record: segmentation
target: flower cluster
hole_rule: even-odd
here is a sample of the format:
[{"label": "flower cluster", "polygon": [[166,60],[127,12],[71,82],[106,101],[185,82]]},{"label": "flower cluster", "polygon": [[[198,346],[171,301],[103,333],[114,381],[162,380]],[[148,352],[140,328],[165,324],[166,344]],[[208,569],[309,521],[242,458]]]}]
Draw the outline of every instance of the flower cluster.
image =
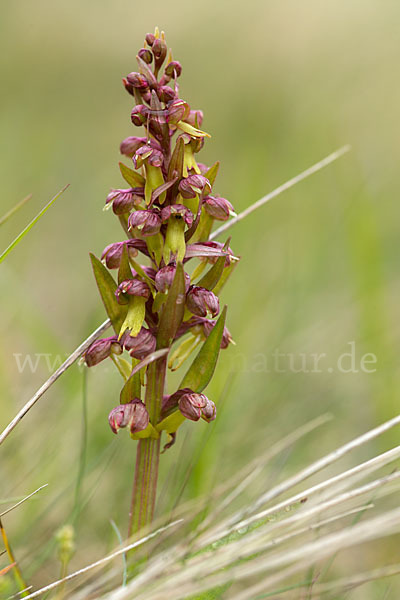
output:
[{"label": "flower cluster", "polygon": [[[237,261],[228,245],[209,240],[214,221],[227,221],[234,212],[230,202],[212,191],[220,163],[209,167],[197,161],[197,156],[209,135],[201,129],[203,118],[202,110],[194,110],[180,97],[178,81],[183,69],[167,49],[164,34],[156,29],[155,34],[146,34],[144,46],[137,54],[138,72],[129,73],[123,80],[125,88],[135,101],[131,114],[132,125],[144,128],[145,135],[128,137],[121,142],[120,151],[131,162],[130,166],[120,163],[121,174],[130,187],[112,189],[107,197],[105,208],[110,208],[119,219],[127,239],[108,245],[102,253],[101,260],[94,263],[96,280],[106,308],[115,330],[115,336],[95,341],[85,353],[86,366],[93,366],[110,356],[126,379],[119,406],[110,411],[109,420],[112,431],[116,433],[120,427],[129,427],[132,437],[158,436],[163,429],[172,435],[180,423],[177,414],[183,419],[212,421],[216,415],[215,405],[201,391],[208,382],[203,379],[197,383],[190,370],[183,382],[195,381],[192,388],[185,385],[173,394],[159,397],[159,410],[154,412],[141,398],[141,388],[146,385],[146,370],[155,351],[166,348],[170,353],[164,365],[175,371],[199,345],[208,343],[207,352],[196,359],[210,362],[204,368],[212,371],[220,348],[226,348],[232,340],[225,326],[218,295]],[[104,266],[118,270],[118,284]],[[145,258],[146,265],[136,262],[140,252]],[[121,356],[125,350],[131,356],[131,364]],[[193,372],[200,369],[198,362],[192,365]]]}]

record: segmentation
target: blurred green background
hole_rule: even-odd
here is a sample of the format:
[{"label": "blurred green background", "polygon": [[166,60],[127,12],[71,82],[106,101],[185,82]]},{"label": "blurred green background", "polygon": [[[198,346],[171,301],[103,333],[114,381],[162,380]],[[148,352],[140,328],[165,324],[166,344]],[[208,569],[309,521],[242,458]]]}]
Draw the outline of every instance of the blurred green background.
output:
[{"label": "blurred green background", "polygon": [[[51,372],[43,354],[52,362],[70,353],[105,317],[92,275],[88,255],[123,237],[116,219],[101,210],[110,187],[124,187],[118,168],[120,140],[139,131],[130,124],[131,99],[121,86],[121,77],[135,69],[135,55],[146,33],[158,25],[164,29],[175,58],[182,63],[181,96],[205,113],[203,128],[212,135],[201,155],[202,163],[222,162],[216,190],[230,200],[238,211],[347,142],[353,147],[350,154],[278,198],[232,230],[232,248],[242,259],[222,298],[229,305],[228,324],[237,345],[225,351],[207,395],[221,404],[216,423],[188,423],[180,430],[177,445],[162,458],[160,512],[178,502],[207,492],[279,438],[318,415],[329,411],[335,419],[270,468],[258,489],[399,412],[399,195],[398,190],[400,82],[399,4],[396,0],[307,0],[187,3],[180,1],[136,3],[127,0],[3,1],[0,8],[0,62],[1,84],[0,141],[1,215],[30,192],[33,200],[1,228],[1,251],[49,199],[68,182],[71,186],[1,266],[0,424],[2,429]],[[1,447],[0,500],[19,497],[48,482],[47,490],[7,517],[7,529],[28,576],[35,571],[34,583],[44,583],[58,575],[49,540],[75,509],[78,549],[73,563],[77,567],[103,555],[117,541],[110,525],[111,517],[125,533],[135,450],[127,435],[112,436],[107,421],[108,411],[118,403],[120,382],[110,365],[104,363],[86,374],[76,364],[43,398]],[[326,353],[320,372],[292,372],[285,357],[278,371],[272,353],[292,354],[298,370],[304,353],[308,371],[312,371],[312,354]],[[82,443],[84,383],[87,387],[86,471],[80,491],[76,492]],[[338,357],[349,350],[353,341],[358,372],[342,373],[337,368]],[[388,560],[384,542],[362,556],[365,567]],[[377,356],[375,373],[361,371],[360,358],[368,352]],[[375,445],[376,452],[398,442],[397,431]],[[20,369],[15,355],[31,356],[37,367]],[[370,598],[380,597],[373,586]]]}]

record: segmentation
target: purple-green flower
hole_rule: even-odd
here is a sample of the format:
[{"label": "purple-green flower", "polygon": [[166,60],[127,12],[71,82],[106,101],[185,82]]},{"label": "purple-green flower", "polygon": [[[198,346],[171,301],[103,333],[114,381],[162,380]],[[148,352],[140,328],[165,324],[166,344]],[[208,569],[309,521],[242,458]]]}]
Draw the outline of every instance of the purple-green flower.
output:
[{"label": "purple-green flower", "polygon": [[219,311],[219,301],[217,296],[212,292],[203,287],[192,285],[187,294],[186,303],[188,309],[191,313],[200,317],[214,317],[218,315]]},{"label": "purple-green flower", "polygon": [[134,401],[129,403],[120,405],[114,408],[109,414],[108,420],[111,428],[116,435],[121,428],[129,427],[131,435],[146,429],[149,423],[149,414],[144,404],[139,399],[135,399]]},{"label": "purple-green flower", "polygon": [[97,340],[91,344],[86,351],[84,355],[85,362],[88,367],[91,367],[98,364],[113,354],[117,355],[121,354],[123,350],[116,336],[106,338]]}]

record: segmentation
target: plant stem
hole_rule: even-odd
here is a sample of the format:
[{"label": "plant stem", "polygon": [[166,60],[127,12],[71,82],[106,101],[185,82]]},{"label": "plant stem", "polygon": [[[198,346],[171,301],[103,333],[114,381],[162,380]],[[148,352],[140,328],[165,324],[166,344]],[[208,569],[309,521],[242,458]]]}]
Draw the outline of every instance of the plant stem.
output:
[{"label": "plant stem", "polygon": [[[152,438],[145,438],[138,441],[133,488],[129,524],[128,536],[134,534],[151,523],[153,519],[156,499],[161,440]],[[147,372],[147,382],[145,404],[150,416],[150,421],[154,426],[158,423],[163,399],[166,370],[166,356],[149,365]]]}]

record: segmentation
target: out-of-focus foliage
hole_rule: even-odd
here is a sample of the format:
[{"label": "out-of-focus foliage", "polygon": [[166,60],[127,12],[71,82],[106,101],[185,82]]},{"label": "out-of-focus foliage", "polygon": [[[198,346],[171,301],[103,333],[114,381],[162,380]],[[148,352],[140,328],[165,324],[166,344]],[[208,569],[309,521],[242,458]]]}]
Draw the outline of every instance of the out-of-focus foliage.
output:
[{"label": "out-of-focus foliage", "polygon": [[[219,414],[214,424],[188,423],[180,430],[176,445],[162,457],[159,510],[164,512],[181,501],[204,493],[255,457],[259,451],[308,420],[328,410],[335,418],[323,433],[270,467],[271,481],[398,412],[399,383],[398,270],[399,207],[398,190],[400,84],[397,75],[400,53],[398,30],[400,7],[396,1],[277,0],[221,3],[203,1],[199,7],[177,1],[134,4],[128,0],[68,2],[14,0],[2,6],[0,67],[1,81],[0,145],[1,215],[31,191],[34,198],[1,228],[1,252],[53,194],[68,182],[70,187],[1,265],[0,425],[4,426],[51,372],[105,317],[90,268],[89,249],[97,254],[119,235],[117,222],[102,209],[109,188],[123,185],[118,166],[120,140],[138,132],[130,123],[131,98],[124,91],[120,78],[136,68],[134,53],[145,33],[160,25],[184,69],[180,81],[184,98],[205,112],[204,128],[211,134],[201,158],[210,165],[221,158],[217,183],[238,211],[346,142],[353,146],[352,153],[271,203],[235,228],[235,252],[243,257],[221,300],[229,306],[229,327],[237,345],[225,350],[207,395],[218,403]],[[71,564],[76,567],[102,555],[116,542],[110,518],[125,532],[136,443],[121,434],[116,445],[106,417],[118,401],[119,379],[111,365],[104,364],[88,374],[86,405],[82,367],[75,366],[50,390],[1,447],[0,500],[22,496],[48,481],[47,489],[7,516],[7,531],[26,577],[38,585],[55,577],[58,569],[54,533],[64,524],[74,521],[77,549]],[[382,544],[336,563],[338,575],[391,560],[390,548]],[[362,370],[361,358],[373,352],[378,363],[365,362]],[[381,444],[397,443],[396,431]],[[315,355],[326,354],[315,368]]]}]

